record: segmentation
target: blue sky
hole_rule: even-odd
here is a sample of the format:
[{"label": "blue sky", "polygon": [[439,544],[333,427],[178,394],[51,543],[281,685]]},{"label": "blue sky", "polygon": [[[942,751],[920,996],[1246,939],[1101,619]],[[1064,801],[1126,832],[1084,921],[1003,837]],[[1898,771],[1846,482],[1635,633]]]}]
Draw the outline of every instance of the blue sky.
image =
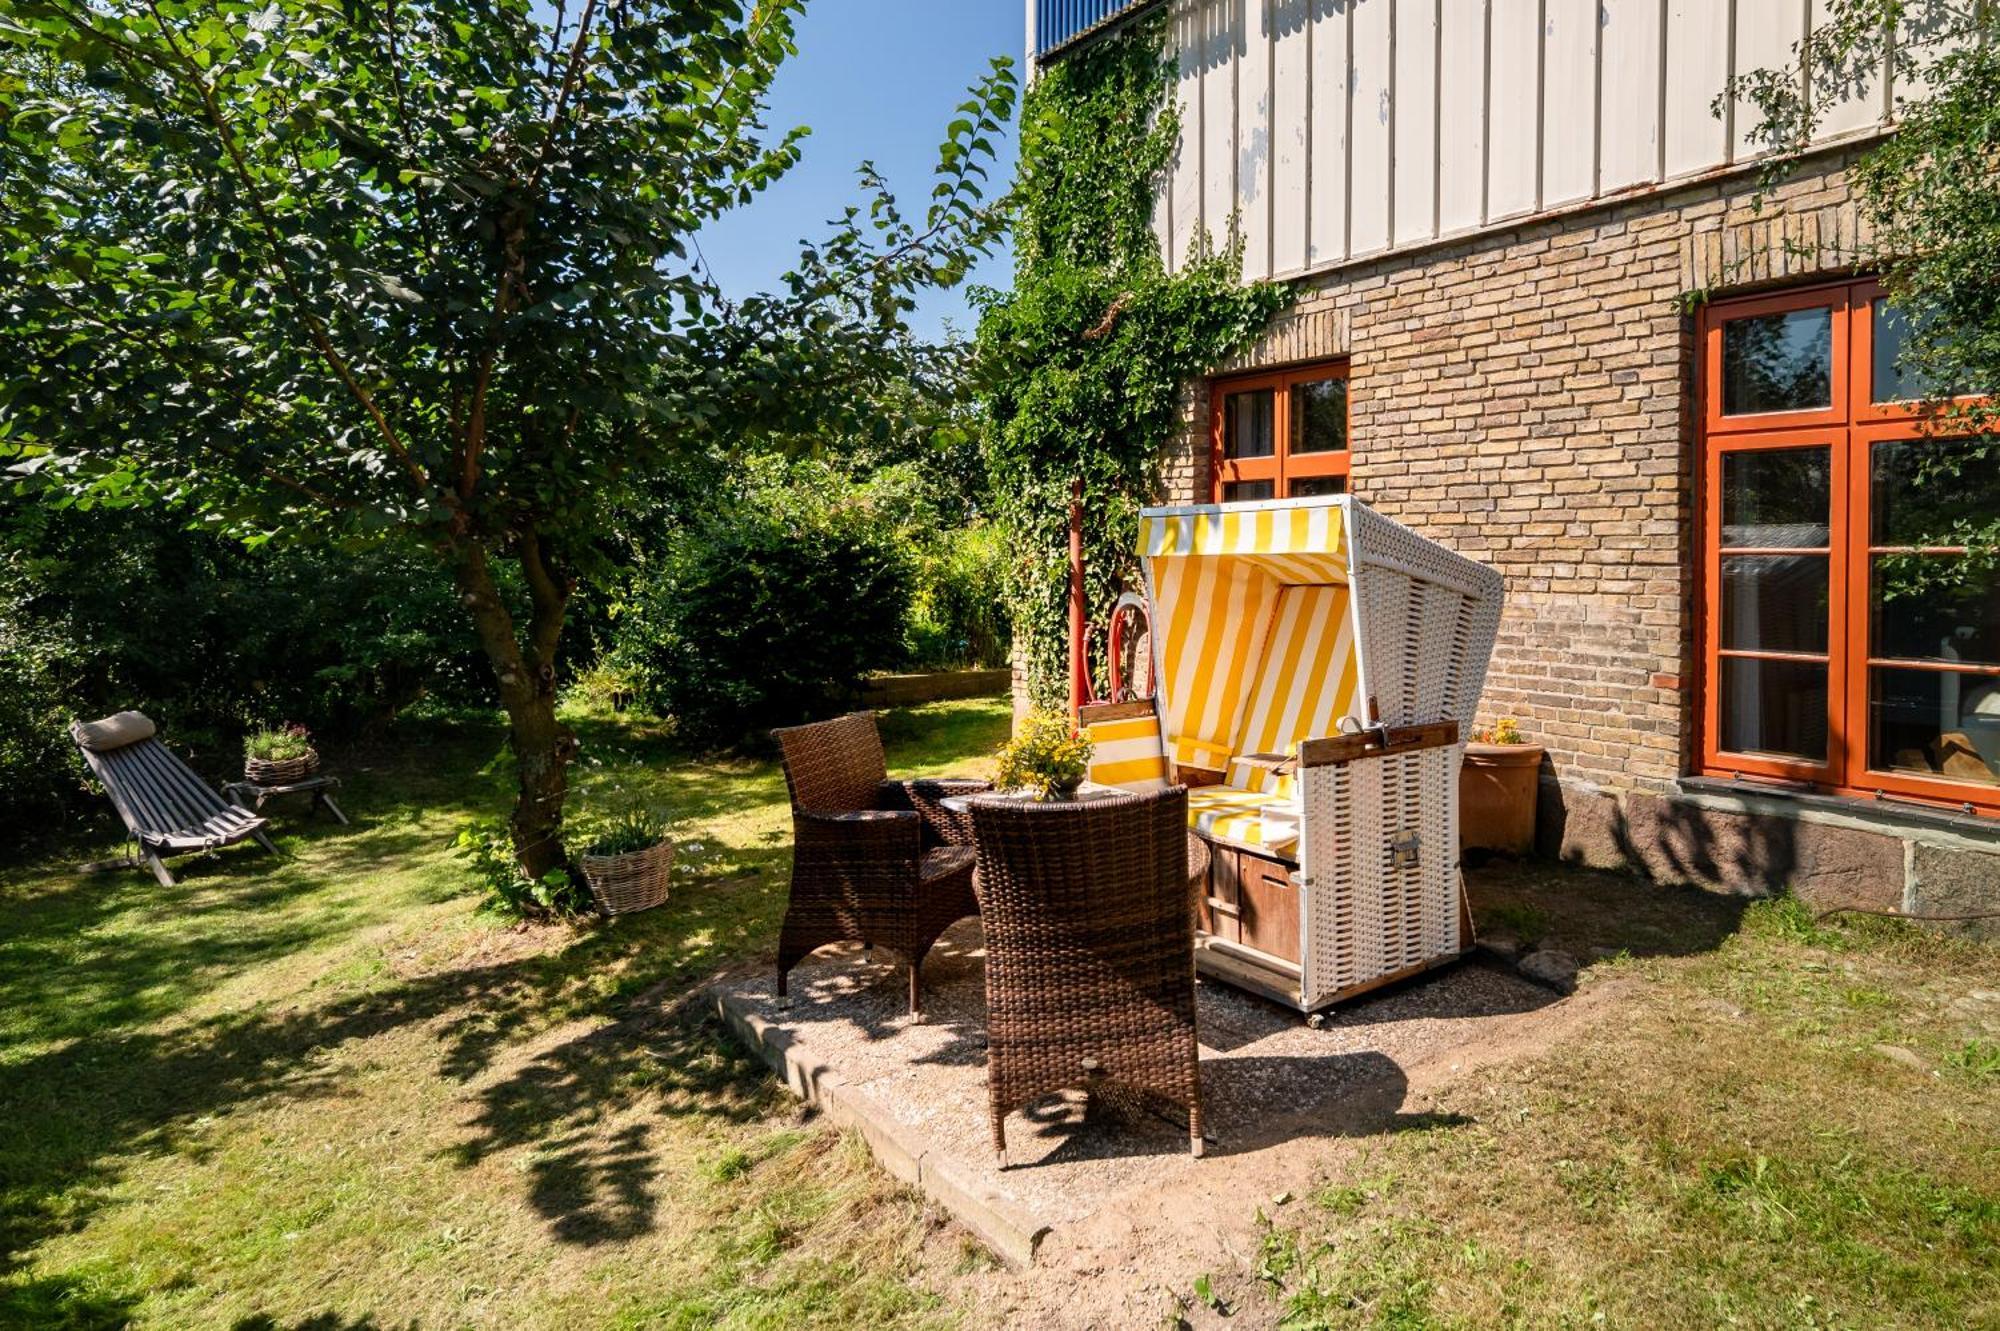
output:
[{"label": "blue sky", "polygon": [[[876,162],[910,215],[919,215],[928,196],[936,149],[954,109],[994,55],[1011,55],[1020,71],[1024,9],[1019,0],[810,0],[797,30],[799,53],[783,66],[772,90],[771,123],[775,132],[801,123],[813,127],[800,165],[751,204],[727,215],[701,233],[700,245],[712,271],[732,295],[768,288],[795,261],[800,238],[825,234],[824,221],[861,196],[854,171],[864,159]],[[965,286],[926,298],[913,321],[919,333],[936,334],[948,318],[966,333],[972,328],[964,291],[973,282],[1004,286],[1011,280],[1011,257],[1003,253],[986,262]],[[1011,123],[992,182],[998,190],[1012,177],[1015,144]]]}]

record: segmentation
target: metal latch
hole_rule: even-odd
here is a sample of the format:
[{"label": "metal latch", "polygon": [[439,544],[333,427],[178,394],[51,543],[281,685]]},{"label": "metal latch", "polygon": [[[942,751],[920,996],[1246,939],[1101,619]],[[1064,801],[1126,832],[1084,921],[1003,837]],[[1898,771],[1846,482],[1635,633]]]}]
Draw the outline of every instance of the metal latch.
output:
[{"label": "metal latch", "polygon": [[1391,844],[1392,854],[1392,867],[1399,870],[1413,868],[1419,864],[1421,848],[1421,835],[1413,831],[1406,831],[1397,835]]}]

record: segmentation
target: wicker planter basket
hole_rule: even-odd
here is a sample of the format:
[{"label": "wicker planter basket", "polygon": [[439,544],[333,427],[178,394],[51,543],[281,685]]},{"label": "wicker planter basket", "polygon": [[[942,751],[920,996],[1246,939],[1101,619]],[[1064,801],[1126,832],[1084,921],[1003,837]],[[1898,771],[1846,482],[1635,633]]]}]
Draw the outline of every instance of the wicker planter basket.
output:
[{"label": "wicker planter basket", "polygon": [[312,775],[318,770],[320,759],[316,751],[309,748],[306,753],[296,758],[279,760],[270,760],[246,757],[244,767],[245,779],[254,784],[264,786],[282,785],[302,780]]},{"label": "wicker planter basket", "polygon": [[652,847],[627,854],[604,856],[582,855],[579,864],[600,911],[608,917],[654,908],[667,900],[669,871],[673,852],[672,840],[663,840]]}]

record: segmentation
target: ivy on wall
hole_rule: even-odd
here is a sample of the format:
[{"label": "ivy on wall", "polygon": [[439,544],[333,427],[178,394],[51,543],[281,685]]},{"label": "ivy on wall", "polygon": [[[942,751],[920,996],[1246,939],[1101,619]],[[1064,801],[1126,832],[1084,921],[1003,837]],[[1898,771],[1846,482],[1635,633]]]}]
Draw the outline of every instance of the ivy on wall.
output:
[{"label": "ivy on wall", "polygon": [[976,348],[987,410],[986,460],[1012,559],[1005,593],[1031,696],[1039,706],[1064,706],[1068,679],[1068,508],[1072,482],[1083,479],[1088,606],[1095,633],[1119,591],[1136,584],[1137,510],[1160,497],[1160,461],[1179,427],[1183,386],[1252,341],[1292,296],[1286,286],[1241,283],[1240,240],[1220,249],[1208,244],[1176,273],[1168,274],[1151,221],[1156,192],[1179,144],[1181,125],[1171,100],[1172,68],[1164,58],[1164,17],[1156,17],[1074,54],[1045,71],[1023,104],[1021,163],[1016,183],[1016,282],[1011,293],[983,292]]}]

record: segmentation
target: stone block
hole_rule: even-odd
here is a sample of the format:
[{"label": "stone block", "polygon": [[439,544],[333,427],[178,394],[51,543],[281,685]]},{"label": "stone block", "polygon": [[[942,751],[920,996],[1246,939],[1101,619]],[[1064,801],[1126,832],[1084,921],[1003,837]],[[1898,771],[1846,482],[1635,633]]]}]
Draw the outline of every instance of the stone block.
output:
[{"label": "stone block", "polygon": [[[1919,844],[1912,848],[1908,890],[1903,907],[1911,914],[1963,915],[2000,911],[2000,853]],[[1981,938],[2000,939],[2000,917],[1943,924],[1939,927]]]}]

